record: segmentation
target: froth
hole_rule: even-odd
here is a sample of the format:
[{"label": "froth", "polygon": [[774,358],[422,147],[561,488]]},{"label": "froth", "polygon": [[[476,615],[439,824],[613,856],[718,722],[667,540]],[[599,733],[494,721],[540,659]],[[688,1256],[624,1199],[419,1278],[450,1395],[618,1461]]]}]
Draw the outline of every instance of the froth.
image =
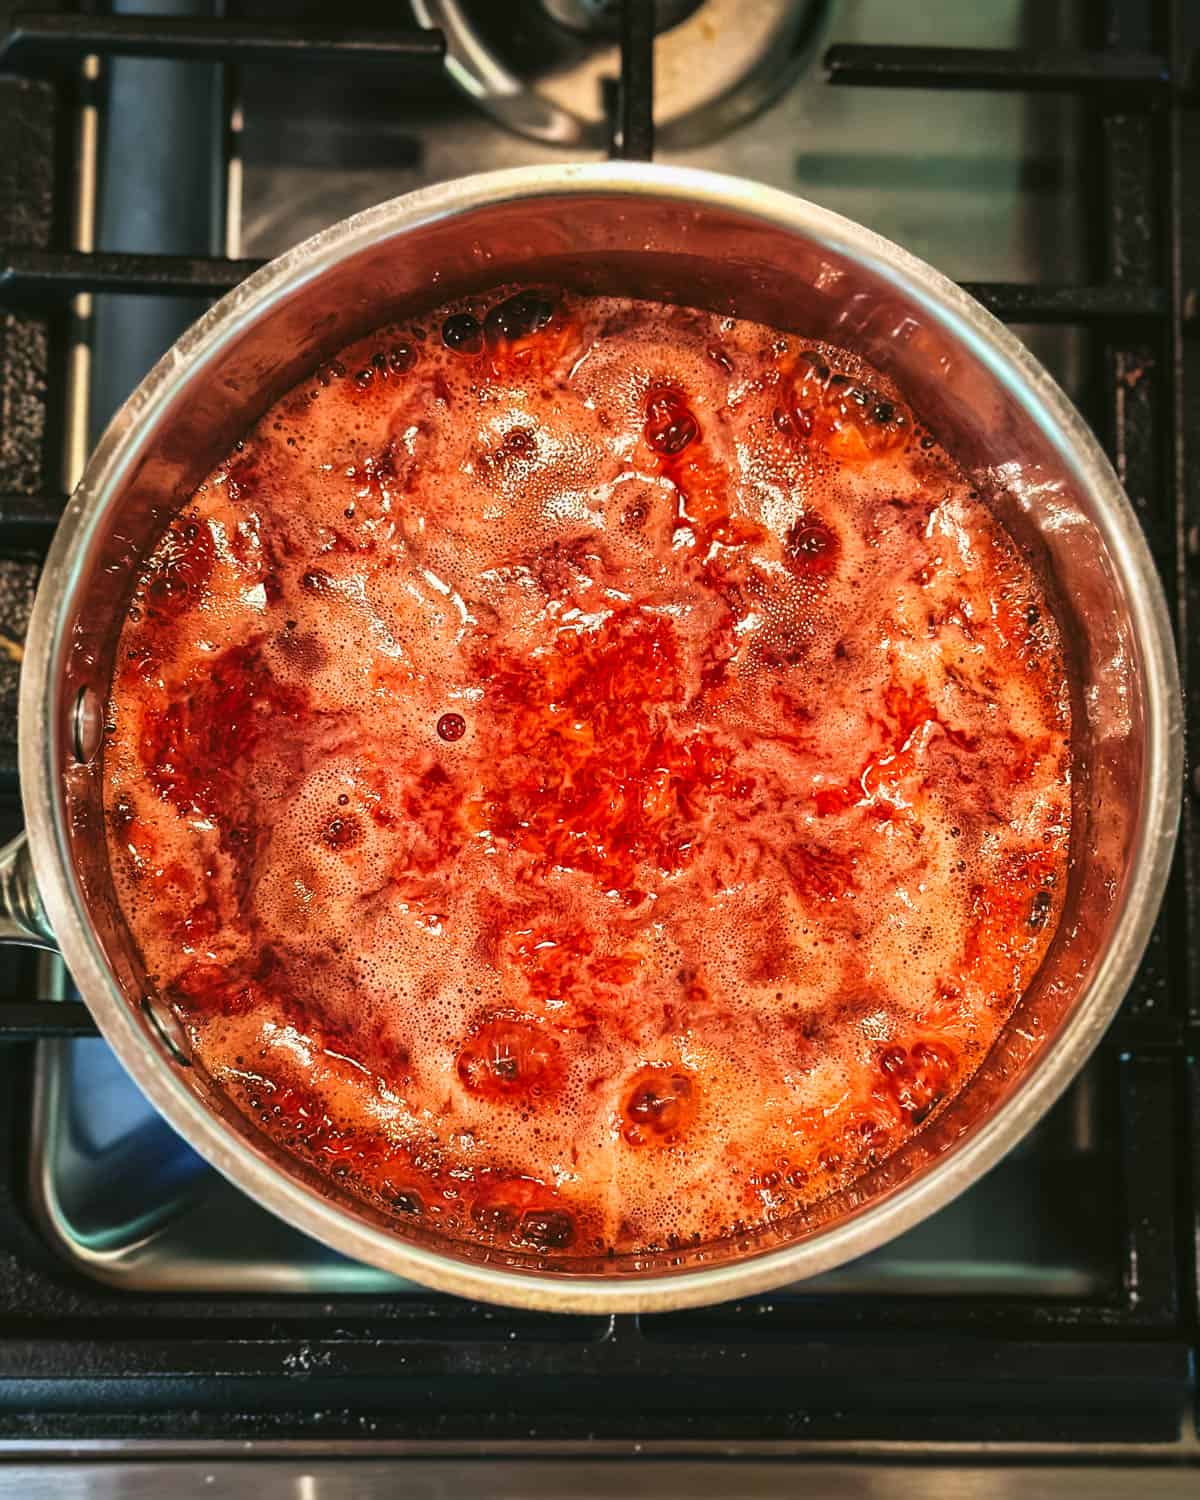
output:
[{"label": "froth", "polygon": [[152,980],[186,1017],[201,1062],[265,1128],[353,1190],[454,1233],[553,1254],[685,1245],[779,1218],[837,1188],[895,1149],[969,1077],[1040,960],[1058,917],[1068,834],[1068,720],[1057,629],[1034,576],[990,512],[888,383],[846,353],[731,319],[652,304],[503,290],[357,343],[278,403],[202,486],[149,561],[120,640],[105,768],[111,860],[121,900]]}]

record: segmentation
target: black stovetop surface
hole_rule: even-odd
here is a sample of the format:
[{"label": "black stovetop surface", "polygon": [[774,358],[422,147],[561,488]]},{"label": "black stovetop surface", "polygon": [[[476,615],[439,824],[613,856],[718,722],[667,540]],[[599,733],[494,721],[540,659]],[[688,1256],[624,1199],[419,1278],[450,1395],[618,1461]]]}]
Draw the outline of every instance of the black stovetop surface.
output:
[{"label": "black stovetop surface", "polygon": [[[33,1041],[88,1029],[79,1009],[49,1000],[53,976],[29,952],[0,954],[0,1442],[215,1439],[442,1442],[720,1446],[968,1442],[1065,1443],[1092,1454],[1103,1445],[1175,1458],[1192,1454],[1200,1145],[1200,998],[1196,951],[1197,839],[1188,805],[1172,886],[1141,971],[1088,1079],[1093,1102],[1081,1158],[1035,1173],[1006,1210],[1043,1227],[1067,1220],[1090,1270],[1086,1290],[975,1291],[964,1274],[947,1296],[894,1283],[868,1293],[799,1290],[717,1308],[648,1317],[574,1318],[515,1313],[428,1293],[346,1295],[171,1293],[109,1287],[63,1262],[32,1211],[29,1187]],[[1084,330],[1086,410],[1117,464],[1147,530],[1184,647],[1200,587],[1200,484],[1183,460],[1185,440],[1200,439],[1199,357],[1189,350],[1193,284],[1200,284],[1200,143],[1189,67],[1200,24],[1150,0],[1110,0],[1086,11],[1086,48],[1040,59],[1056,88],[1078,98],[1084,138],[1087,276],[1066,287],[979,286],[982,298],[1020,324],[1056,323]],[[238,280],[245,267],[224,261],[90,256],[76,248],[73,163],[79,114],[94,87],[80,76],[80,55],[114,42],[102,15],[20,22],[0,7],[0,47],[10,37],[0,81],[0,815],[10,830],[20,823],[15,764],[17,663],[33,587],[62,497],[68,366],[81,289],[202,297]],[[827,61],[835,81],[896,87],[1031,87],[1030,59],[1017,55],[838,48]],[[438,53],[427,36],[396,47],[395,70],[415,69],[427,89]],[[255,38],[211,22],[204,45],[229,64]],[[625,113],[627,144],[648,149],[645,109],[632,88]],[[183,45],[146,21],[139,39],[154,54]],[[1182,652],[1191,722],[1200,703],[1194,653]],[[326,29],[324,55],[289,67],[327,67],[345,38]],[[382,11],[394,42],[407,40]]]}]

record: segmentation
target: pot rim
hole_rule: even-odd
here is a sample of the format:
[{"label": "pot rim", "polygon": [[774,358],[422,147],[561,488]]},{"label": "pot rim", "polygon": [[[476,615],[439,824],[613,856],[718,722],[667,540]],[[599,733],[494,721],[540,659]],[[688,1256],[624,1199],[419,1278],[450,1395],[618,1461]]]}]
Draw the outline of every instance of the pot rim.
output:
[{"label": "pot rim", "polygon": [[[44,567],[31,617],[20,688],[19,767],[31,854],[43,903],[65,960],[103,1036],[146,1097],[205,1159],[274,1214],[340,1252],[442,1291],[530,1309],[581,1313],[650,1312],[724,1301],[814,1275],[873,1249],[929,1215],[971,1185],[1041,1118],[1084,1064],[1126,993],[1149,937],[1169,872],[1180,805],[1183,758],[1182,708],[1173,638],[1161,585],[1138,521],[1104,452],[1068,398],[1020,341],[970,296],[927,264],[863,226],[797,196],[718,173],[652,164],[609,162],[516,168],[450,180],[377,205],[318,233],[253,274],[205,313],[157,363],[110,422],[65,510]],[[853,259],[918,303],[956,340],[966,344],[1041,428],[1048,441],[1087,478],[1096,518],[1128,594],[1131,628],[1142,652],[1145,701],[1144,812],[1119,923],[1072,1014],[1010,1095],[964,1142],[870,1206],[795,1243],[718,1266],[621,1278],[540,1270],[516,1271],[424,1247],[359,1219],[263,1156],[248,1150],[188,1086],[171,1060],[152,1043],[114,981],[90,922],[68,847],[55,704],[68,607],[107,498],[132,464],[142,430],[175,394],[193,366],[216,353],[254,318],[350,254],[433,221],[513,200],[582,195],[650,196],[702,211],[709,207],[753,217]]]}]

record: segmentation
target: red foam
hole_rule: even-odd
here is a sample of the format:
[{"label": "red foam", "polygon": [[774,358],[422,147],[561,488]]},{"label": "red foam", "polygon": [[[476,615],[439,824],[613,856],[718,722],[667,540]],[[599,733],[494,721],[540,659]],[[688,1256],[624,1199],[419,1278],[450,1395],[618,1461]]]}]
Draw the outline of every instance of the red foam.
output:
[{"label": "red foam", "polygon": [[202,1063],[251,1117],[310,1165],[405,1220],[545,1256],[686,1245],[781,1218],[854,1179],[916,1131],[969,1077],[1047,949],[1061,904],[1069,830],[1069,717],[1057,627],[1034,576],[989,510],[895,391],[852,356],[756,326],[678,309],[509,289],[360,341],[284,398],[206,480],[148,562],[119,642],[105,765],[110,854],[123,907],[152,979],[181,1011]]}]

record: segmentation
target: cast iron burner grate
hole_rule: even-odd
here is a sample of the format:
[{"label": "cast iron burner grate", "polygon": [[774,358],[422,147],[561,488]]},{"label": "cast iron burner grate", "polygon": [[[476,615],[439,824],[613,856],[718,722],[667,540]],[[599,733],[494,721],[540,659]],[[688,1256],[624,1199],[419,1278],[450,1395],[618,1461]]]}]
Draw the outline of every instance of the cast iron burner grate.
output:
[{"label": "cast iron burner grate", "polygon": [[[257,1439],[419,1445],[443,1444],[776,1445],[778,1451],[871,1441],[1063,1443],[1080,1452],[1194,1457],[1192,1354],[1197,1342],[1196,1266],[1200,1104],[1197,902],[1200,886],[1195,806],[1189,803],[1168,900],[1135,985],[1092,1071],[1102,1098],[1106,1274],[1094,1297],[798,1294],[658,1317],[570,1318],[508,1312],[436,1295],[202,1297],[113,1291],[58,1264],[28,1210],[31,1042],[90,1033],[84,1007],[46,998],[45,968],[29,954],[5,954],[0,969],[0,1236],[0,1441]],[[895,88],[1059,91],[1080,99],[1089,130],[1090,278],[1070,285],[977,283],[967,289],[1005,320],[1086,329],[1097,363],[1092,417],[1141,516],[1175,616],[1193,734],[1200,705],[1188,612],[1200,608],[1200,482],[1184,465],[1184,438],[1200,433],[1200,393],[1184,377],[1200,267],[1200,140],[1190,66],[1198,20],[1176,0],[1103,0],[1087,49],[1030,52],[912,47],[833,47],[825,61],[831,84]],[[87,87],[80,60],[90,55],[284,62],[299,73],[346,62],[385,72],[394,87],[441,68],[442,36],[422,30],[61,12],[13,15],[0,8],[0,725],[0,813],[17,826],[15,672],[32,583],[64,501],[57,478],[74,298],[89,291],[204,300],[238,283],[252,261],[72,250],[77,179],[69,138]],[[612,132],[615,155],[653,154],[651,7],[625,0]],[[1072,1211],[1086,1219],[1098,1206],[1083,1195]]]}]

